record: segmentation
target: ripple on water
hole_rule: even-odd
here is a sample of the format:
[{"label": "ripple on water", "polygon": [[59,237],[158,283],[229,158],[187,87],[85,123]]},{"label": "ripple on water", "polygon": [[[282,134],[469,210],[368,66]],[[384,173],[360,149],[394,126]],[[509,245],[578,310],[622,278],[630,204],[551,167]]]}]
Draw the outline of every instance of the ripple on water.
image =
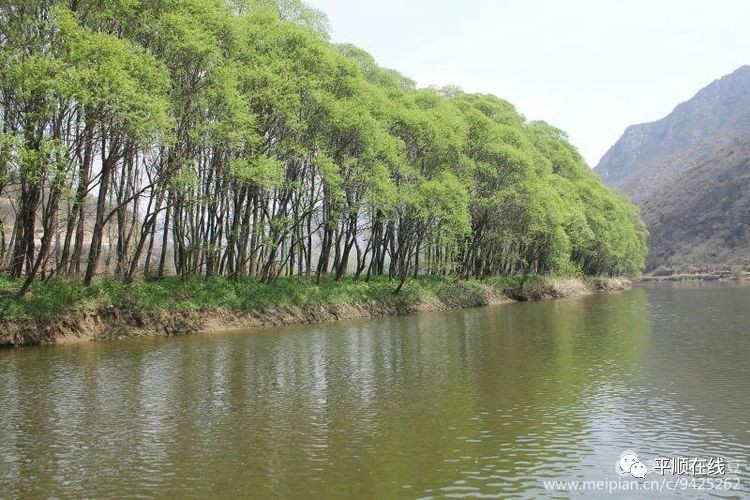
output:
[{"label": "ripple on water", "polygon": [[[750,288],[679,290],[660,288],[608,295],[595,295],[570,301],[535,303],[400,318],[175,339],[162,339],[0,352],[0,485],[8,496],[164,496],[409,497],[556,497],[544,489],[544,480],[601,480],[614,477],[614,464],[623,450],[630,449],[647,459],[659,456],[723,457],[742,464],[740,495],[749,495],[750,411],[747,389],[750,384],[750,315],[732,315],[750,299]],[[710,305],[714,316],[735,318],[721,328],[699,312]]]}]

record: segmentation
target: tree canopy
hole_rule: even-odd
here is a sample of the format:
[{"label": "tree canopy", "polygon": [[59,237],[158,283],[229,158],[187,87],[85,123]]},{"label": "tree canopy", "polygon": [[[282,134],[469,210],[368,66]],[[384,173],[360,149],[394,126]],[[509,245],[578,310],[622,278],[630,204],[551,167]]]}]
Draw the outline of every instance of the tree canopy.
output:
[{"label": "tree canopy", "polygon": [[10,276],[32,281],[40,274],[83,275],[85,284],[104,271],[130,281],[140,276],[197,275],[258,276],[269,283],[282,275],[353,275],[358,279],[386,273],[402,282],[410,275],[429,273],[481,278],[497,274],[542,273],[634,274],[643,267],[647,234],[635,208],[621,195],[603,185],[561,131],[543,122],[527,122],[510,103],[490,95],[464,93],[457,87],[418,89],[410,78],[379,66],[371,55],[355,46],[329,44],[326,16],[298,0],[82,0],[74,1],[0,2],[0,200],[13,209],[0,215],[0,263]]}]

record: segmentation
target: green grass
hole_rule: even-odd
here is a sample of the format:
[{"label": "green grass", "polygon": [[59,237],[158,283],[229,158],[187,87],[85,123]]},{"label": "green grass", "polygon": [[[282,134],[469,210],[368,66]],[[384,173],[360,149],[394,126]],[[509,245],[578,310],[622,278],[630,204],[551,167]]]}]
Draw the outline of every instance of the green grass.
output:
[{"label": "green grass", "polygon": [[[26,318],[38,321],[88,311],[93,313],[102,308],[113,306],[126,310],[144,313],[157,312],[206,311],[221,309],[240,312],[286,306],[346,305],[356,303],[411,304],[432,299],[438,299],[449,305],[464,305],[483,295],[486,287],[516,295],[522,279],[519,275],[491,277],[482,281],[439,276],[421,276],[409,279],[397,296],[392,293],[398,283],[385,277],[377,277],[368,282],[344,278],[339,281],[327,278],[318,285],[313,277],[280,278],[274,284],[264,284],[254,277],[236,281],[223,277],[193,277],[184,282],[175,277],[124,284],[120,280],[109,278],[99,279],[86,288],[77,280],[54,279],[48,283],[36,282],[24,299],[15,296],[21,282],[0,277],[0,321]],[[529,275],[523,286],[524,293],[529,296],[553,288],[557,277]]]},{"label": "green grass", "polygon": [[286,305],[305,306],[328,304],[342,305],[360,302],[386,302],[393,301],[414,302],[434,297],[446,301],[458,301],[468,293],[478,293],[484,289],[478,281],[457,281],[452,278],[428,276],[421,276],[415,279],[409,279],[397,296],[392,293],[397,283],[385,277],[379,277],[367,282],[345,278],[339,281],[325,279],[318,285],[313,278],[281,278],[272,284],[264,284],[253,278],[233,281],[224,277],[192,278],[184,282],[175,277],[125,284],[115,279],[102,279],[85,288],[76,280],[53,280],[48,283],[36,283],[25,298],[14,296],[21,283],[0,278],[0,320],[21,318],[42,319],[109,306],[116,306],[140,312],[225,309],[237,311],[255,310]]}]

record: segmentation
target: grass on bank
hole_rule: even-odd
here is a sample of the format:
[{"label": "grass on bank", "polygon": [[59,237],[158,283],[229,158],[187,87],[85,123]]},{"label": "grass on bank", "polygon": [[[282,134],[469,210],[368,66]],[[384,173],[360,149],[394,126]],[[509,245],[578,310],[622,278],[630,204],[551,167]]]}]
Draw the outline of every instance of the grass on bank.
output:
[{"label": "grass on bank", "polygon": [[20,298],[15,295],[22,282],[0,278],[0,321],[24,318],[38,320],[76,312],[112,306],[145,312],[166,311],[208,310],[221,308],[233,311],[255,310],[284,305],[309,306],[328,304],[344,305],[353,303],[401,301],[406,303],[435,298],[445,301],[457,301],[468,293],[483,293],[484,287],[479,281],[436,276],[421,276],[408,280],[398,295],[392,294],[397,282],[384,277],[373,278],[368,282],[344,278],[339,281],[325,279],[318,285],[312,277],[279,278],[274,284],[264,284],[254,278],[233,281],[225,277],[191,278],[184,282],[176,277],[143,281],[127,284],[115,279],[101,279],[86,288],[77,280],[53,280],[47,283],[35,283],[26,297]]},{"label": "grass on bank", "polygon": [[84,311],[93,312],[101,308],[112,307],[145,313],[156,312],[195,311],[223,309],[233,311],[263,310],[271,307],[290,306],[344,305],[357,303],[410,304],[432,299],[437,299],[447,304],[464,304],[472,297],[482,297],[487,287],[520,300],[534,299],[554,293],[567,278],[577,278],[589,288],[596,288],[595,283],[609,278],[573,276],[528,276],[521,289],[521,275],[491,277],[484,280],[466,280],[442,276],[420,276],[407,281],[397,296],[393,292],[397,282],[386,277],[375,277],[368,282],[345,277],[338,281],[328,277],[317,284],[314,277],[296,277],[280,278],[272,284],[261,283],[257,278],[248,278],[237,281],[224,277],[193,277],[183,282],[177,277],[139,281],[129,284],[113,278],[102,278],[85,288],[79,280],[53,279],[47,283],[36,282],[25,297],[21,298],[16,295],[22,280],[15,281],[0,277],[0,321],[23,319],[43,320]]}]

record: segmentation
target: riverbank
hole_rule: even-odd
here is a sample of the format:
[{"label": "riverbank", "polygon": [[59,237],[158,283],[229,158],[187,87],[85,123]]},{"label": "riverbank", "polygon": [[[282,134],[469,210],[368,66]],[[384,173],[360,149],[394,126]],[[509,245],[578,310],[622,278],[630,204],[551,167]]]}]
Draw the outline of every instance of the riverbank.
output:
[{"label": "riverbank", "polygon": [[660,282],[664,281],[668,282],[691,281],[720,281],[750,279],[750,269],[746,266],[725,266],[721,267],[690,267],[678,269],[664,268],[658,269],[640,277],[638,281],[645,282]]},{"label": "riverbank", "polygon": [[423,276],[408,281],[399,294],[393,294],[393,282],[382,277],[368,282],[345,279],[340,281],[326,280],[319,284],[308,278],[285,278],[269,286],[252,279],[237,282],[222,278],[196,278],[183,282],[175,278],[140,282],[127,285],[115,280],[103,280],[87,288],[69,280],[36,285],[25,299],[12,295],[17,283],[0,280],[0,346],[49,345],[127,337],[184,335],[211,331],[326,322],[336,320],[386,316],[484,306],[522,300],[538,300],[582,295],[596,291],[614,291],[629,288],[630,281],[623,278],[574,278],[530,277],[519,291],[519,277],[500,277],[482,281]]}]

